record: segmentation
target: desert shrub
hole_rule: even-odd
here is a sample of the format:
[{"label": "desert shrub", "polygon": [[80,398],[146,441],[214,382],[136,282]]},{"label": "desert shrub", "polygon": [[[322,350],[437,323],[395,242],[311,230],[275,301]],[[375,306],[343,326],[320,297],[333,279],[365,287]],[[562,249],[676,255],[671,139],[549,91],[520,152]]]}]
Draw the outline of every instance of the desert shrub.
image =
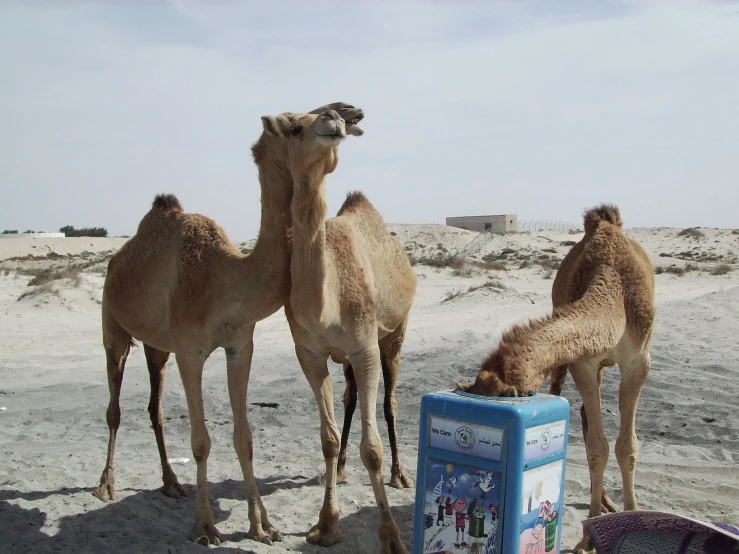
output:
[{"label": "desert shrub", "polygon": [[501,260],[496,260],[494,261],[485,261],[482,263],[482,267],[487,270],[507,271],[507,266],[505,262]]},{"label": "desert shrub", "polygon": [[462,295],[464,291],[460,290],[449,290],[448,292],[447,290],[445,297],[441,302],[446,302],[454,299]]},{"label": "desert shrub", "polygon": [[68,237],[107,237],[108,233],[107,229],[95,227],[91,228],[86,228],[76,229],[70,225],[59,228],[59,232],[64,233]]},{"label": "desert shrub", "polygon": [[31,289],[24,292],[19,296],[17,300],[19,301],[23,299],[33,297],[45,293],[53,294],[58,295],[58,291],[54,290],[51,282],[47,282],[37,287]]},{"label": "desert shrub", "polygon": [[461,269],[465,264],[464,260],[453,255],[449,255],[441,252],[438,252],[431,256],[424,256],[415,260],[415,263],[421,264],[437,268],[444,268]]},{"label": "desert shrub", "polygon": [[519,269],[524,269],[530,266],[531,266],[531,262],[527,259],[523,259],[519,264]]},{"label": "desert shrub", "polygon": [[545,280],[549,280],[552,279],[553,273],[551,270],[545,273],[544,273],[543,277]]},{"label": "desert shrub", "polygon": [[250,248],[243,248],[240,250],[242,254],[250,254],[252,251],[252,249]]},{"label": "desert shrub", "polygon": [[462,264],[458,266],[454,266],[452,271],[452,275],[458,277],[469,278],[473,276],[474,272],[472,266],[466,262],[462,262]]},{"label": "desert shrub", "polygon": [[670,266],[659,266],[655,269],[655,273],[658,274],[666,273],[673,274],[679,276],[684,276],[686,272],[685,268],[676,266],[675,264]]},{"label": "desert shrub", "polygon": [[733,229],[732,232],[732,234],[737,235],[739,235],[739,229]]},{"label": "desert shrub", "polygon": [[552,248],[545,248],[541,250],[543,251],[541,252],[553,253],[557,253],[556,249]]},{"label": "desert shrub", "polygon": [[723,275],[727,274],[732,271],[732,267],[730,265],[726,264],[722,264],[715,267],[711,270],[711,274],[714,275]]},{"label": "desert shrub", "polygon": [[562,246],[574,246],[576,243],[577,245],[576,241],[569,240],[567,241],[561,241],[560,244]]},{"label": "desert shrub", "polygon": [[705,234],[698,229],[694,227],[695,228],[688,228],[684,229],[678,233],[678,236],[690,238],[695,239],[700,239],[705,238]]},{"label": "desert shrub", "polygon": [[3,233],[1,234],[18,234],[18,230],[5,230],[1,232]]},{"label": "desert shrub", "polygon": [[52,269],[48,268],[33,270],[27,270],[19,271],[19,273],[33,276],[27,286],[41,286],[56,280],[66,279],[70,279],[75,287],[80,285],[81,282],[80,271],[78,267],[69,267],[61,269]]},{"label": "desert shrub", "polygon": [[470,293],[485,288],[499,290],[504,290],[507,288],[503,282],[499,279],[495,278],[496,279],[489,279],[485,282],[479,285],[469,287],[466,293]]},{"label": "desert shrub", "polygon": [[659,254],[659,257],[672,257],[672,254],[663,252]]},{"label": "desert shrub", "polygon": [[694,271],[699,271],[700,269],[698,265],[691,263],[687,263],[684,267],[685,272]]}]

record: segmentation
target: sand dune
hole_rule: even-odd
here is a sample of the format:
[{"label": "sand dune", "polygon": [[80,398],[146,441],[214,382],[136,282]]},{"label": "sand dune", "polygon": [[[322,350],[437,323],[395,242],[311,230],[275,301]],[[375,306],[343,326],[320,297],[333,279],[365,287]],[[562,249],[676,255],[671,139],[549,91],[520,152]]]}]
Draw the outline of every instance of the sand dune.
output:
[{"label": "sand dune", "polygon": [[[192,494],[176,501],[157,492],[161,484],[157,451],[148,416],[148,376],[140,347],[129,356],[121,400],[123,414],[116,455],[117,503],[104,503],[91,496],[104,465],[108,432],[105,420],[108,395],[100,330],[99,306],[106,260],[126,239],[6,239],[0,242],[0,408],[0,450],[0,552],[198,552],[203,548],[187,541],[193,513],[195,463],[173,466]],[[739,266],[739,235],[729,230],[700,229],[702,236],[680,235],[680,229],[630,229],[627,233],[643,245],[661,271],[656,277],[658,315],[653,344],[653,367],[640,403],[637,422],[640,445],[636,490],[642,508],[674,511],[703,519],[738,523],[739,421],[734,415],[739,395]],[[239,466],[231,442],[232,427],[223,351],[216,351],[207,362],[204,378],[205,410],[212,441],[209,469],[211,499],[217,523],[227,542],[214,550],[266,553],[297,552],[348,554],[377,552],[377,514],[369,480],[357,454],[361,427],[355,422],[348,452],[347,479],[338,489],[343,541],[328,550],[306,544],[304,534],[315,522],[323,494],[319,479],[323,469],[316,404],[297,363],[282,310],[258,325],[248,401],[275,402],[278,408],[250,406],[249,416],[255,440],[255,467],[263,498],[273,523],[284,532],[285,542],[270,547],[247,540],[247,508]],[[471,380],[480,361],[510,324],[550,311],[552,267],[581,235],[549,231],[496,237],[462,267],[442,268],[414,265],[420,280],[402,357],[398,388],[400,458],[415,473],[420,398],[426,392],[450,388],[457,379]],[[563,547],[576,543],[589,498],[589,481],[580,428],[578,396],[570,380],[563,393],[572,402]],[[476,234],[439,225],[389,225],[416,260],[442,257],[466,245]],[[171,362],[164,396],[165,430],[170,458],[191,457],[186,403],[175,364]],[[387,489],[394,515],[410,548],[414,490]],[[617,427],[617,370],[607,371],[604,382],[604,424],[613,449]],[[605,480],[616,501],[621,499],[621,478],[612,454]],[[26,285],[43,269],[62,270],[75,269],[37,287]],[[335,404],[340,415],[343,389],[340,367],[332,365]],[[386,443],[386,478],[389,473],[389,449]],[[384,421],[378,423],[385,442]]]}]

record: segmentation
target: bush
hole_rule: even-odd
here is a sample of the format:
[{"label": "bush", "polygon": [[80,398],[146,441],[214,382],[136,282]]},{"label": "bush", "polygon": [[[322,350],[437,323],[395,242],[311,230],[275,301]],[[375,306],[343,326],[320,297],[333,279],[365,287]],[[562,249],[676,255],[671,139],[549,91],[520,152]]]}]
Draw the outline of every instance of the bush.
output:
[{"label": "bush", "polygon": [[3,233],[1,234],[18,234],[18,230],[5,230],[1,232]]},{"label": "bush", "polygon": [[76,229],[70,225],[59,228],[59,232],[64,233],[68,237],[107,237],[108,233],[107,229],[94,227],[92,228],[86,228]]},{"label": "bush", "polygon": [[61,269],[52,269],[26,270],[21,273],[28,275],[33,275],[33,277],[27,286],[40,286],[53,281],[64,279],[71,279],[74,285],[78,287],[81,282],[79,268],[75,267],[69,267]]},{"label": "bush", "polygon": [[673,274],[679,276],[684,276],[686,272],[685,268],[672,265],[670,266],[657,266],[655,269],[655,273],[658,274],[666,273]]},{"label": "bush", "polygon": [[472,267],[468,264],[463,262],[461,266],[455,266],[453,269],[452,274],[458,277],[469,278],[473,276],[473,271]]},{"label": "bush", "polygon": [[711,274],[714,275],[723,275],[727,274],[732,271],[732,267],[727,264],[722,264],[715,267],[711,270]]},{"label": "bush", "polygon": [[700,239],[705,238],[704,233],[697,228],[686,228],[679,232],[678,236],[682,237],[686,237],[694,239]]},{"label": "bush", "polygon": [[732,232],[732,234],[737,235],[739,235],[739,229],[733,229]]},{"label": "bush", "polygon": [[448,290],[446,294],[444,299],[440,302],[446,302],[454,299],[462,295],[464,291],[460,290]]},{"label": "bush", "polygon": [[564,241],[560,242],[560,245],[563,246],[573,246],[578,243],[575,242],[577,241],[567,240],[569,241]]},{"label": "bush", "polygon": [[552,248],[545,248],[541,251],[548,253],[557,253],[556,249]]},{"label": "bush", "polygon": [[505,271],[507,270],[507,266],[505,262],[501,260],[497,260],[495,261],[485,261],[482,263],[482,267],[487,270],[492,270]]},{"label": "bush", "polygon": [[466,264],[464,260],[453,255],[449,255],[441,252],[438,252],[432,256],[427,256],[419,258],[415,258],[411,257],[411,265],[421,264],[437,268],[445,268],[460,269]]}]

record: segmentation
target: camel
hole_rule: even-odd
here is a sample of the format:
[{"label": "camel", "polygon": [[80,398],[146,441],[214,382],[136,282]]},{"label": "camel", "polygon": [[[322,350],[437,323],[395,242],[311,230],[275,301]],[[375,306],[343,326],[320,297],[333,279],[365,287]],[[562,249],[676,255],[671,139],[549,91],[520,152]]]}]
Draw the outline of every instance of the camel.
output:
[{"label": "camel", "polygon": [[[262,199],[260,233],[253,252],[245,256],[234,248],[223,230],[212,220],[202,215],[185,213],[174,195],[160,195],[155,198],[152,208],[142,220],[135,235],[110,260],[104,287],[102,306],[103,342],[106,354],[110,400],[106,417],[110,433],[106,465],[95,495],[102,500],[116,498],[113,462],[116,434],[120,424],[119,400],[125,363],[134,338],[143,342],[151,386],[149,411],[160,455],[163,474],[163,492],[170,496],[187,495],[168,463],[164,440],[161,398],[164,384],[165,366],[170,354],[174,352],[186,394],[191,426],[192,451],[197,464],[197,493],[194,525],[189,539],[206,544],[220,544],[220,534],[214,524],[207,491],[207,460],[210,449],[210,440],[204,419],[201,382],[204,361],[217,347],[226,349],[229,394],[234,418],[234,446],[240,462],[247,491],[250,526],[247,537],[270,544],[282,536],[270,523],[259,493],[254,475],[252,437],[247,419],[246,400],[253,348],[254,324],[279,310],[290,291],[289,277],[292,176],[288,163],[287,142],[284,138],[264,133],[251,149],[258,168]],[[347,104],[336,103],[313,110],[318,113],[331,109],[353,119],[362,119],[361,111]]]},{"label": "camel", "polygon": [[[327,363],[329,357],[352,368],[360,404],[362,435],[360,446],[361,458],[369,473],[380,514],[379,535],[382,553],[407,553],[390,510],[383,483],[383,453],[376,422],[376,396],[385,357],[386,390],[393,391],[397,364],[416,287],[416,279],[404,250],[397,239],[389,234],[380,215],[361,193],[350,193],[335,218],[326,221],[325,176],[334,170],[338,162],[336,147],[347,132],[357,132],[356,128],[347,128],[337,113],[329,111],[317,116],[263,118],[266,132],[288,137],[289,158],[299,158],[302,163],[292,163],[294,187],[292,206],[293,228],[293,252],[290,265],[292,288],[285,309],[299,362],[316,398],[320,415],[322,448],[326,467],[325,494],[318,522],[308,533],[307,539],[310,544],[329,546],[340,540],[339,513],[336,498],[337,459],[340,447],[340,437],[334,416],[332,389]],[[393,420],[397,407],[393,392],[386,404]]]},{"label": "camel", "polygon": [[[625,510],[637,510],[634,489],[634,473],[637,456],[635,421],[637,403],[651,366],[649,350],[655,314],[653,269],[649,258],[640,246],[624,235],[619,211],[615,206],[603,205],[585,212],[585,236],[568,254],[560,267],[554,287],[554,309],[552,315],[515,327],[503,334],[499,346],[484,361],[474,383],[458,386],[461,390],[489,396],[516,396],[538,390],[548,375],[554,371],[553,386],[558,380],[561,391],[562,371],[569,369],[583,402],[585,442],[591,481],[590,517],[600,515],[603,497],[603,477],[609,454],[609,446],[602,424],[600,386],[604,367],[619,365],[621,378],[619,392],[620,427],[615,450],[623,481]],[[586,532],[573,551],[578,554],[594,551],[591,538]]]}]

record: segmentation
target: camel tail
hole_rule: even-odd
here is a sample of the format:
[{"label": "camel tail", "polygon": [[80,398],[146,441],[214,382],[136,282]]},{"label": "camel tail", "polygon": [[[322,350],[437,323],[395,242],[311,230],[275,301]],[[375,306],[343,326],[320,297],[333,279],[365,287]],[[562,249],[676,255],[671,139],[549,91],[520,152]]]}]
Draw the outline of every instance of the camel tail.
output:
[{"label": "camel tail", "polygon": [[151,207],[165,211],[175,211],[182,212],[183,210],[182,206],[177,198],[174,194],[160,194],[155,197]]},{"label": "camel tail", "polygon": [[584,213],[584,226],[586,234],[592,234],[602,221],[622,228],[622,222],[619,209],[615,205],[603,204],[599,206],[588,210]]}]

